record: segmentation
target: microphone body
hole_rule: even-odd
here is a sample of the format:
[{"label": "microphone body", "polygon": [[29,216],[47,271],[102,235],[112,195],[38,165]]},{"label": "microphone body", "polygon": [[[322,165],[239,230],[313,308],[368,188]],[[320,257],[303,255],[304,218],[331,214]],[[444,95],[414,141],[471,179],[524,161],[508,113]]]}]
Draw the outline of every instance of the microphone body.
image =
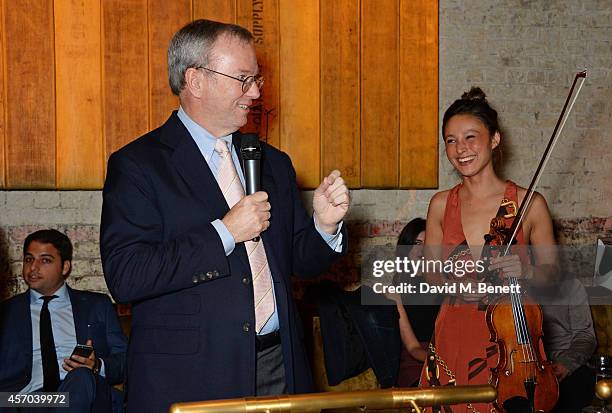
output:
[{"label": "microphone body", "polygon": [[[247,196],[261,190],[261,147],[258,135],[256,134],[244,134],[241,138],[241,145],[240,149],[242,158],[243,168],[245,180],[245,190]],[[255,237],[252,241],[258,242],[261,237]]]},{"label": "microphone body", "polygon": [[260,190],[261,188],[260,175],[260,159],[247,159],[243,158],[244,165],[245,179],[245,191],[248,196]]}]

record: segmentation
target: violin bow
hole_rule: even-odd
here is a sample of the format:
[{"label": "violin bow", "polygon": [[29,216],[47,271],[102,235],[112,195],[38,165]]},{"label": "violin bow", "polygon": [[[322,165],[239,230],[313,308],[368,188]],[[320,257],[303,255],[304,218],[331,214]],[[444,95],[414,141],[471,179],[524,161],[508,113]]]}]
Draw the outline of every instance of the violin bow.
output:
[{"label": "violin bow", "polygon": [[[545,150],[538,166],[530,184],[524,199],[518,210],[515,218],[510,228],[511,234],[504,251],[502,255],[505,256],[509,253],[513,242],[516,238],[521,224],[524,218],[525,212],[529,206],[535,192],[535,189],[543,173],[543,171],[548,161],[569,116],[587,76],[587,71],[583,70],[576,74],[562,110],[561,114],[557,122],[552,135]],[[576,88],[576,94],[573,93]]]}]

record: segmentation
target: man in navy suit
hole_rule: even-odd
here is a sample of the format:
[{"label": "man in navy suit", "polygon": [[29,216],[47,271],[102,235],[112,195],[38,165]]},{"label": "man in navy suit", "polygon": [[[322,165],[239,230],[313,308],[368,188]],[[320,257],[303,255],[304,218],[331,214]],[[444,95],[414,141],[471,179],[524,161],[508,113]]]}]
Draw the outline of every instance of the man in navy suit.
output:
[{"label": "man in navy suit", "polygon": [[[37,391],[58,391],[69,392],[69,407],[59,408],[63,412],[111,412],[111,385],[123,382],[127,341],[121,330],[116,314],[109,298],[104,294],[75,290],[66,285],[65,280],[71,271],[72,255],[72,245],[67,236],[57,230],[41,230],[28,235],[24,241],[23,278],[30,288],[25,292],[15,296],[0,305],[0,391],[25,394]],[[87,344],[95,350],[87,357],[70,355],[77,344]]]},{"label": "man in navy suit", "polygon": [[[246,123],[250,105],[259,97],[263,80],[259,74],[252,34],[242,27],[199,19],[187,25],[174,35],[168,51],[170,88],[180,99],[180,108],[161,126],[111,155],[104,189],[101,231],[101,254],[108,287],[117,301],[133,303],[131,339],[128,354],[128,411],[166,412],[171,403],[178,402],[311,391],[312,383],[303,343],[302,327],[291,295],[291,275],[314,276],[324,272],[346,249],[347,239],[341,222],[349,207],[348,190],[338,171],[331,172],[314,192],[312,218],[305,214],[291,161],[286,154],[262,142],[261,191],[245,196],[238,129]],[[271,295],[258,296],[260,279],[251,252],[264,250],[264,279],[271,283]],[[270,316],[262,317],[258,305],[268,299]],[[260,235],[259,243],[249,242]],[[234,199],[235,190],[243,194]]]}]

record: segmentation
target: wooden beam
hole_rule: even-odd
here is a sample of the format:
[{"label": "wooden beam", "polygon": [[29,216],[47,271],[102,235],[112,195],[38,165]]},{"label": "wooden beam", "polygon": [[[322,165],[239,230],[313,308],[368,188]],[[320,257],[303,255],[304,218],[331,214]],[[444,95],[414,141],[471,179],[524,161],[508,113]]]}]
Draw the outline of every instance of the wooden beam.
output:
[{"label": "wooden beam", "polygon": [[147,0],[105,0],[102,4],[103,14],[104,82],[104,131],[107,157],[113,152],[147,132],[149,128],[148,46],[147,23]]},{"label": "wooden beam", "polygon": [[321,58],[321,148],[322,176],[326,176],[332,169],[340,169],[348,186],[356,188],[360,186],[360,65],[359,54],[360,40],[359,3],[352,0],[321,1],[321,20],[320,24],[321,36],[320,54]]},{"label": "wooden beam", "polygon": [[101,36],[100,31],[101,15],[99,2],[84,2],[80,0],[64,0],[54,2],[55,35],[56,51],[55,59],[56,81],[57,168],[57,187],[64,189],[97,189],[103,185],[104,175],[104,148],[102,130],[102,77]]},{"label": "wooden beam", "polygon": [[168,61],[167,56],[169,43],[173,35],[177,31],[191,20],[191,0],[149,0],[148,30],[149,38],[149,96],[150,118],[149,128],[153,129],[161,125],[166,121],[173,110],[177,110],[179,105],[178,98],[171,92],[168,79]]},{"label": "wooden beam", "polygon": [[400,0],[400,58],[399,62],[400,74],[400,165],[399,188],[436,188],[438,184],[438,27],[438,0]]},{"label": "wooden beam", "polygon": [[280,0],[279,25],[282,36],[280,47],[280,148],[290,154],[297,173],[298,183],[302,188],[315,188],[320,182],[320,107],[319,103],[320,81],[319,48],[319,0]]},{"label": "wooden beam", "polygon": [[6,152],[7,167],[6,183],[8,188],[31,189],[50,189],[56,186],[55,166],[56,162],[55,119],[54,35],[53,26],[53,3],[45,0],[18,2],[3,0],[5,43],[5,67],[6,103],[11,102],[6,109]]},{"label": "wooden beam", "polygon": [[399,120],[398,105],[399,101],[398,38],[398,0],[361,0],[361,36],[362,40],[361,55],[361,112],[362,116],[361,129],[361,186],[368,188],[397,188],[399,173]]}]

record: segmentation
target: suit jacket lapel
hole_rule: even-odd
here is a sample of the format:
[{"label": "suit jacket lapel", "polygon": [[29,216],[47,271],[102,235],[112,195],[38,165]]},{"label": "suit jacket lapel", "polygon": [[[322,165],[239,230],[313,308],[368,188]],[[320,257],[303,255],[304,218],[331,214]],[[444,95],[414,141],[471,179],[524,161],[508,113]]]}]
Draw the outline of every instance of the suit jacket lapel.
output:
[{"label": "suit jacket lapel", "polygon": [[[177,116],[175,111],[164,125],[160,139],[163,143],[175,149],[171,159],[173,164],[197,198],[208,206],[208,210],[215,216],[221,218],[229,211],[229,207],[222,193],[214,176],[189,133]],[[272,206],[277,196],[276,184],[272,174],[272,166],[266,159],[264,150],[262,168],[262,189],[268,193]],[[262,236],[267,245],[266,252],[269,256],[273,256],[272,248],[273,239],[270,235],[270,230],[274,222],[274,213],[270,221],[271,226]],[[238,130],[232,136],[232,143],[235,147],[241,166],[243,161],[240,151],[241,134]],[[244,244],[237,244],[235,251],[242,262],[247,266],[249,265]]]},{"label": "suit jacket lapel", "polygon": [[19,299],[19,303],[20,313],[23,314],[24,319],[24,323],[21,328],[17,330],[22,344],[22,348],[30,354],[29,360],[31,360],[32,350],[33,346],[32,327],[32,322],[30,304],[30,288],[25,293],[21,295]]},{"label": "suit jacket lapel", "polygon": [[[161,142],[175,149],[170,160],[178,172],[196,197],[207,206],[207,210],[215,217],[221,218],[229,211],[229,207],[212,172],[203,158],[196,144],[186,128],[174,112],[164,126],[161,137]],[[248,261],[245,248],[242,244],[238,244],[234,252],[248,268]],[[233,143],[236,148],[240,148],[240,133],[236,132],[233,136]],[[241,156],[238,149],[238,156]]]},{"label": "suit jacket lapel", "polygon": [[88,324],[87,324],[89,317],[89,306],[87,305],[85,297],[67,286],[68,291],[72,307],[76,336],[78,344],[85,344],[89,337]]},{"label": "suit jacket lapel", "polygon": [[274,211],[274,205],[280,205],[279,200],[280,195],[273,174],[273,168],[271,163],[267,157],[265,151],[262,155],[262,161],[261,175],[262,189],[268,194],[270,202],[272,206],[270,222],[270,227],[265,231],[261,235],[266,247],[266,254],[272,275],[273,281],[277,283],[282,281],[282,277],[277,277],[281,273],[277,263],[279,262],[275,254],[275,250],[273,247],[277,239],[283,239],[280,237],[274,237],[275,231],[282,230],[276,224],[279,220],[278,215],[280,211]]},{"label": "suit jacket lapel", "polygon": [[169,120],[164,124],[161,139],[162,143],[174,148],[174,153],[172,154],[171,161],[175,168],[185,181],[188,187],[192,190],[192,194],[205,204],[213,216],[222,217],[230,210],[217,183],[215,178],[193,139],[178,117],[175,112],[171,116]]}]

